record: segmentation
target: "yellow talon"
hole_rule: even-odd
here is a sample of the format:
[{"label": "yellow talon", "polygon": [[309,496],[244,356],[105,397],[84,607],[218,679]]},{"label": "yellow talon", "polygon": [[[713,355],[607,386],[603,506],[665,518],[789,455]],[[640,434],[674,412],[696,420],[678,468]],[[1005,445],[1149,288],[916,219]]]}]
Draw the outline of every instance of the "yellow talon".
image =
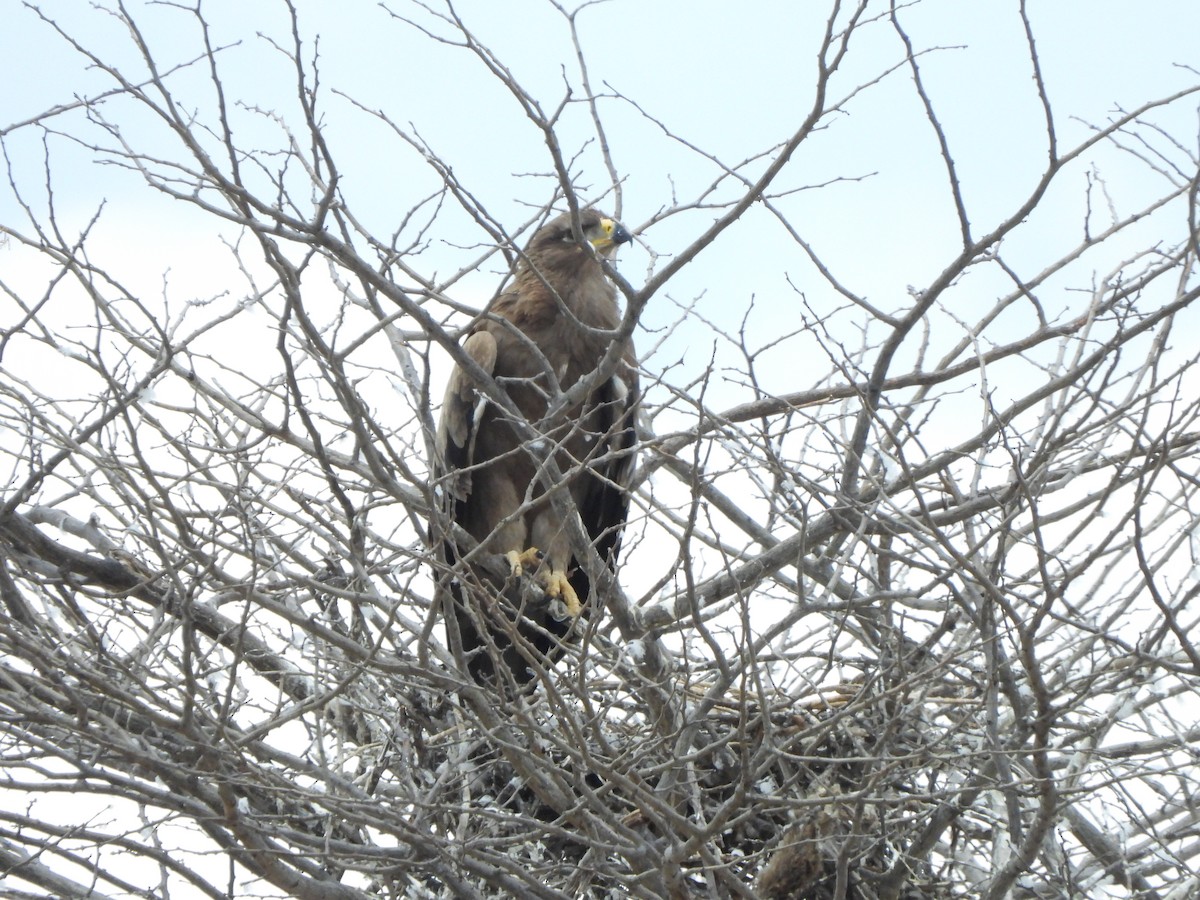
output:
[{"label": "yellow talon", "polygon": [[511,550],[504,554],[510,565],[512,578],[519,577],[523,574],[525,566],[535,566],[542,558],[542,552],[535,547],[531,547],[523,551]]},{"label": "yellow talon", "polygon": [[565,572],[561,570],[547,572],[540,577],[547,597],[561,599],[565,605],[568,613],[573,619],[580,616],[582,612],[582,605]]}]

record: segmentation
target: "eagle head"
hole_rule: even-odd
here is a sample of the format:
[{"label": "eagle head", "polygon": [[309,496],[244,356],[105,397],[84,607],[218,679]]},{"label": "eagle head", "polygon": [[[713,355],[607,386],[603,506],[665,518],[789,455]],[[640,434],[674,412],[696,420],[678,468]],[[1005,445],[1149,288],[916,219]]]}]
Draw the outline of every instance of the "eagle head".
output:
[{"label": "eagle head", "polygon": [[[580,212],[579,221],[584,239],[602,256],[610,257],[619,245],[633,240],[632,235],[621,223],[597,210],[588,208]],[[576,243],[570,213],[563,213],[550,221],[536,234],[530,246],[531,251],[539,246],[548,248],[551,244]]]}]

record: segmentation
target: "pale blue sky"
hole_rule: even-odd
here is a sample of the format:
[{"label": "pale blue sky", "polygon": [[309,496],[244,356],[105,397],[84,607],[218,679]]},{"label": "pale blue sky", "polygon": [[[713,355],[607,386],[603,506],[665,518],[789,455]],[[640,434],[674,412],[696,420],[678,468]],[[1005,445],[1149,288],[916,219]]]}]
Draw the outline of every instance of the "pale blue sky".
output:
[{"label": "pale blue sky", "polygon": [[[812,100],[815,49],[827,4],[609,1],[584,10],[577,20],[594,90],[621,92],[600,105],[615,163],[624,179],[624,220],[636,227],[673,201],[691,202],[717,177],[718,167],[665,135],[651,117],[680,137],[733,165],[768,150],[795,130]],[[477,58],[461,48],[439,44],[375,5],[307,2],[298,3],[308,56],[319,34],[325,130],[342,168],[342,189],[354,214],[380,234],[389,234],[412,205],[435,189],[438,179],[418,154],[336,91],[384,114],[427,141],[497,220],[514,229],[549,195],[547,157],[540,135]],[[905,70],[866,90],[801,148],[776,187],[797,190],[834,179],[861,179],[791,194],[778,205],[841,281],[887,311],[906,306],[908,286],[921,287],[955,256],[959,234],[938,149]],[[1015,0],[925,0],[898,13],[917,50],[940,48],[920,58],[930,95],[945,125],[976,234],[989,230],[1031,187],[1045,158],[1045,137]],[[1033,2],[1028,6],[1063,147],[1086,135],[1086,126],[1197,80],[1180,65],[1199,63],[1200,3]],[[168,267],[200,296],[228,272],[210,221],[146,189],[134,173],[96,164],[93,151],[52,135],[56,198],[65,222],[79,223],[109,201],[96,241],[124,260],[124,274],[157,290]],[[763,343],[796,321],[796,285],[818,312],[842,305],[785,231],[758,206],[673,281],[644,317],[652,330],[678,319],[675,303],[696,303],[697,315],[732,330],[755,297],[748,333]],[[567,22],[549,3],[533,0],[502,4],[473,0],[455,5],[462,18],[548,111],[580,80]],[[110,84],[22,5],[9,1],[0,46],[10,88],[0,99],[0,128]],[[219,55],[229,100],[277,112],[299,129],[292,68],[262,35],[287,43],[287,23],[279,4],[205,3],[216,43],[236,45]],[[1032,229],[1005,246],[1011,262],[1030,274],[1079,240],[1088,168],[1105,179],[1118,214],[1126,214],[1161,186],[1162,178],[1117,151],[1104,148],[1063,176]],[[902,59],[902,48],[881,7],[882,20],[861,30],[831,90],[845,95]],[[109,58],[140,72],[125,33],[113,19],[82,4],[48,4],[66,28]],[[194,57],[198,33],[187,15],[172,7],[132,5],[163,67]],[[419,267],[445,274],[465,264],[484,235],[459,213],[445,218]],[[44,132],[24,127],[5,137],[14,176],[37,200]],[[700,233],[718,213],[700,208],[647,230],[645,242],[666,259]],[[680,382],[707,362],[713,335],[684,324],[663,349],[663,366],[683,357]],[[158,124],[118,100],[103,107],[130,141],[152,152],[169,147]],[[201,67],[172,76],[178,95],[211,122],[212,90]],[[587,109],[579,104],[564,111],[560,132],[567,154],[578,152],[592,133]],[[244,110],[234,112],[239,141],[279,143],[276,124]],[[1160,117],[1170,132],[1196,143],[1196,103],[1188,102]],[[457,289],[465,302],[483,303],[499,278],[498,265]],[[593,145],[580,157],[581,184],[599,191],[608,179]],[[650,257],[641,247],[625,248],[620,268],[635,285],[645,279]],[[810,386],[788,358],[769,387],[783,391]],[[449,30],[415,5],[395,1],[390,8],[447,35]],[[46,124],[73,133],[88,133],[77,110]],[[989,275],[980,273],[973,288],[980,310],[990,306]],[[8,191],[2,191],[0,219],[23,227]]]}]

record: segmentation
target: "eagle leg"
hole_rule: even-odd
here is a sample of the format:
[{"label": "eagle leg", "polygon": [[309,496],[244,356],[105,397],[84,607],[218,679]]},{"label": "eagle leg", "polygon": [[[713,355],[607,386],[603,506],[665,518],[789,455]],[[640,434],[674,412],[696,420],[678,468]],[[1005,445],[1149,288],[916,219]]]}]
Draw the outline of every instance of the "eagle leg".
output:
[{"label": "eagle leg", "polygon": [[520,577],[523,573],[526,566],[533,567],[540,563],[543,556],[542,552],[535,547],[531,547],[523,551],[511,550],[504,554],[510,565],[512,577]]},{"label": "eagle leg", "polygon": [[561,599],[565,605],[568,613],[573,618],[578,618],[582,612],[582,605],[576,592],[570,583],[566,574],[563,570],[544,570],[538,575],[547,596],[556,599]]}]

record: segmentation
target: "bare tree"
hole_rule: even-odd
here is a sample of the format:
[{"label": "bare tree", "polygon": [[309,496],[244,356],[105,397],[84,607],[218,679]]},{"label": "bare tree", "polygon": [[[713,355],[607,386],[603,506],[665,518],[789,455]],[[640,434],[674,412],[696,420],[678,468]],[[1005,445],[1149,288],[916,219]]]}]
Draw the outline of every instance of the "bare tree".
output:
[{"label": "bare tree", "polygon": [[[555,9],[567,38],[561,95],[535,94],[451,5],[394,4],[380,24],[483,70],[542,144],[521,185],[524,221],[491,214],[480,188],[400,114],[326,87],[318,45],[290,0],[273,7],[289,40],[259,35],[274,76],[294,86],[285,106],[257,107],[234,42],[200,3],[101,8],[111,35],[77,32],[48,5],[25,4],[22,23],[51,31],[87,65],[87,89],[31,118],[0,124],[7,169],[4,302],[0,326],[0,649],[0,880],[5,896],[586,897],[1185,897],[1200,888],[1197,797],[1197,517],[1200,513],[1197,223],[1196,70],[1182,88],[1086,127],[1059,122],[1024,2],[1008,14],[1021,33],[1040,158],[1023,191],[982,210],[926,66],[940,58],[908,33],[908,6],[834,3],[804,46],[810,103],[787,109],[787,136],[736,164],[689,142],[635,97],[593,80],[584,48],[590,4]],[[446,648],[433,598],[434,556],[426,536],[439,507],[428,469],[440,384],[461,333],[548,210],[600,204],[621,216],[625,189],[614,123],[631,117],[714,174],[629,226],[651,252],[647,273],[615,272],[630,328],[639,322],[646,404],[624,564],[565,657],[520,696],[473,683]],[[957,238],[935,244],[929,279],[869,294],[795,204],[821,186],[803,183],[796,159],[866,97],[897,84],[921,112],[943,190],[927,202],[950,211]],[[131,196],[183,205],[199,233],[220,238],[235,279],[207,297],[111,239],[111,208],[80,209],[65,154],[120,168]],[[688,265],[725,259],[724,240],[753,221],[779,247],[775,297],[734,298],[735,317],[717,321],[681,295]],[[425,166],[425,181],[397,187],[392,220],[376,228],[348,171],[336,121],[370,122],[390,153]],[[675,365],[679,337],[712,353],[707,365]],[[823,180],[823,191],[865,187],[860,170]],[[849,248],[864,269],[876,250]]]}]

